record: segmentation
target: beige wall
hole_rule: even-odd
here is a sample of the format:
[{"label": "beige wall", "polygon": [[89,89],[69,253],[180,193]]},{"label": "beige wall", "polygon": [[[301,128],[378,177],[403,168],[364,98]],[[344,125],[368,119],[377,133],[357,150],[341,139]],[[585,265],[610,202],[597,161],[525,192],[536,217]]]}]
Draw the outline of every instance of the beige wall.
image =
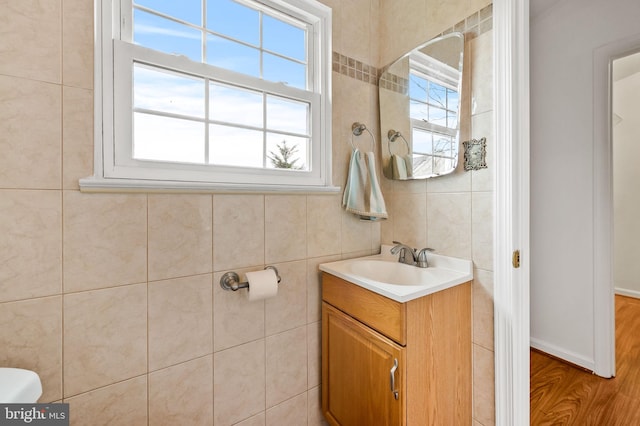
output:
[{"label": "beige wall", "polygon": [[[33,369],[41,375],[44,385],[43,401],[63,401],[71,403],[72,424],[208,424],[277,425],[322,424],[319,412],[319,337],[320,329],[318,263],[377,252],[381,239],[381,224],[358,221],[340,208],[340,196],[104,194],[79,193],[77,179],[92,174],[93,124],[92,0],[30,0],[3,3],[0,30],[0,191],[0,365]],[[491,272],[491,169],[424,182],[402,183],[382,182],[391,217],[382,227],[384,243],[396,237],[418,246],[431,245],[442,253],[475,259],[477,278],[474,288],[474,367],[475,419],[484,426],[493,423]],[[343,56],[376,67],[483,6],[476,0],[450,0],[438,8],[429,0],[419,8],[424,19],[404,2],[381,0],[324,0],[333,10],[333,50]],[[334,63],[333,82],[333,183],[342,186],[346,178],[351,122],[362,121],[378,135],[377,86]],[[217,283],[223,272],[257,270],[270,263],[278,267],[283,278],[280,295],[267,301],[250,303],[240,294],[223,292]],[[489,136],[491,111],[490,89],[476,84],[471,136]],[[467,45],[473,57],[469,79],[489,81],[491,37],[485,34]],[[424,24],[442,20],[441,9],[456,17],[440,30]],[[394,18],[403,22],[389,31]]]},{"label": "beige wall", "polygon": [[[428,11],[435,7],[433,0],[382,3],[383,16],[389,16],[395,20],[381,28],[403,28],[407,31],[396,32],[381,40],[382,57],[394,58],[402,55],[403,46],[415,46],[452,27],[465,33],[466,42],[465,51],[464,92],[462,98],[462,117],[461,140],[487,138],[487,169],[465,172],[463,168],[464,155],[461,147],[459,166],[451,175],[420,181],[392,181],[382,178],[382,185],[391,217],[382,224],[382,243],[397,240],[418,248],[427,246],[435,249],[439,253],[473,260],[475,268],[473,290],[473,411],[475,423],[486,426],[495,424],[494,405],[493,277],[493,129],[492,63],[493,53],[491,23],[491,7],[485,2],[475,2],[471,7],[465,2],[457,7],[446,8],[448,15],[439,14],[439,24],[429,28],[410,13],[423,7]],[[404,27],[400,26],[401,21],[408,24]]]}]

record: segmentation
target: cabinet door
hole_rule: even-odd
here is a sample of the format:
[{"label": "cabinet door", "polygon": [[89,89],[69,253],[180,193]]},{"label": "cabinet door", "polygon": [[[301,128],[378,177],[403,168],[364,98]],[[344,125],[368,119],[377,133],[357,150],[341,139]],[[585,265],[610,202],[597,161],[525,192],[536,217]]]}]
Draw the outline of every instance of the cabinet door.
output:
[{"label": "cabinet door", "polygon": [[323,371],[322,386],[322,402],[323,412],[330,425],[353,426],[398,426],[403,424],[404,416],[404,349],[392,341],[326,303],[323,303],[322,334],[322,367]]}]

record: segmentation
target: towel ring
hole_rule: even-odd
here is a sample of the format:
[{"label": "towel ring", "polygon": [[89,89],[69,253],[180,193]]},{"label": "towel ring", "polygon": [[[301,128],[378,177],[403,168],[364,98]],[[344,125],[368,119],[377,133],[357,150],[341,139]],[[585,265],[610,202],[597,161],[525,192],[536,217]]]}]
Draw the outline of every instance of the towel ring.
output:
[{"label": "towel ring", "polygon": [[356,148],[353,141],[353,136],[361,136],[364,131],[366,130],[369,134],[371,137],[371,151],[374,151],[375,147],[375,138],[372,132],[363,124],[358,122],[354,122],[352,125],[351,145],[353,150],[356,150]]},{"label": "towel ring", "polygon": [[[399,137],[404,141],[407,148],[407,154],[411,154],[411,150],[409,146],[408,142],[400,132],[392,129],[390,129],[387,135],[391,143],[395,142],[398,137]],[[389,153],[391,155],[393,155],[391,151],[391,144],[388,145]]]}]

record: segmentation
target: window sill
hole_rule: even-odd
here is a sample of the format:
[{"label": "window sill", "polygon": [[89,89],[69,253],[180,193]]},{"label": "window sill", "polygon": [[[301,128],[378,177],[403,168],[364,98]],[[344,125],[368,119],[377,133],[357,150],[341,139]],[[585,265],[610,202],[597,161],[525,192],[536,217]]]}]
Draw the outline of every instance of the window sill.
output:
[{"label": "window sill", "polygon": [[335,195],[341,191],[341,187],[331,186],[278,185],[266,184],[236,184],[172,181],[144,180],[92,177],[80,179],[79,183],[81,192],[94,193],[132,192],[141,193],[153,192],[162,193],[257,193],[302,194],[320,194]]}]

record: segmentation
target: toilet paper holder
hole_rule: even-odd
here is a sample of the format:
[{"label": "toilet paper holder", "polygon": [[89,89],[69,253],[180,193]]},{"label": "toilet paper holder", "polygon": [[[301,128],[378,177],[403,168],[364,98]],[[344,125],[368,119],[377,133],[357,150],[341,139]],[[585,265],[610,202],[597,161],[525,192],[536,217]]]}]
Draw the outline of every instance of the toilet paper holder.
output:
[{"label": "toilet paper holder", "polygon": [[[249,282],[240,282],[239,275],[235,272],[227,272],[221,277],[220,282],[220,286],[225,290],[237,291],[239,289],[245,288],[249,288]],[[281,282],[281,278],[276,267],[272,266],[267,266],[263,269],[273,269],[276,275],[277,280],[278,284]]]}]

